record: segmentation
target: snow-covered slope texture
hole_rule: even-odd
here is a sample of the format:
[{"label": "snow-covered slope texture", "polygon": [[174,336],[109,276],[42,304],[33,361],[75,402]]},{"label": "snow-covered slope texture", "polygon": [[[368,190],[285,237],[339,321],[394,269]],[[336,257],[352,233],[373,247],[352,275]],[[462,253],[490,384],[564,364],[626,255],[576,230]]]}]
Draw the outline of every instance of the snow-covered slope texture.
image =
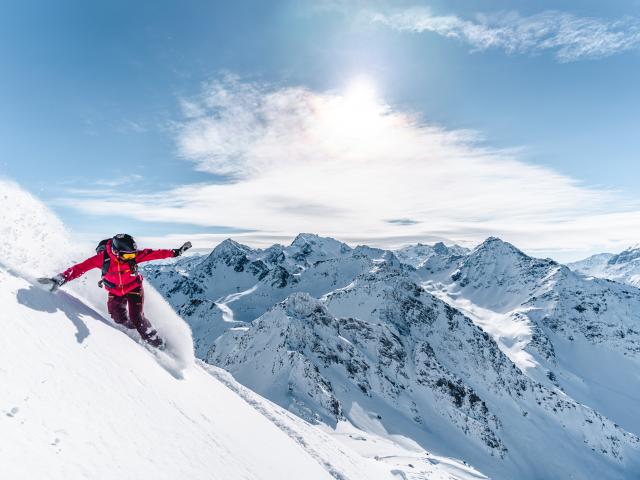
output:
[{"label": "snow-covered slope texture", "polygon": [[640,245],[631,247],[617,255],[606,253],[598,254],[581,261],[572,263],[567,266],[573,270],[591,276],[608,279],[631,285],[636,287],[640,287]]},{"label": "snow-covered slope texture", "polygon": [[343,419],[365,431],[411,438],[430,451],[465,459],[484,473],[500,478],[634,478],[628,472],[640,473],[640,446],[638,438],[587,406],[581,405],[556,387],[541,385],[522,372],[500,349],[494,340],[466,317],[416,284],[408,273],[390,262],[358,276],[348,287],[334,291],[320,300],[303,293],[293,294],[246,327],[224,333],[209,352],[207,360],[228,370],[242,383],[308,420],[333,425]]},{"label": "snow-covered slope texture", "polygon": [[[2,224],[5,235],[5,252],[12,252],[0,266],[0,304],[3,312],[0,352],[0,478],[13,480],[32,479],[174,479],[178,478],[223,480],[234,479],[383,479],[404,478],[467,479],[484,477],[466,465],[428,454],[414,445],[407,448],[342,426],[337,435],[324,432],[240,386],[224,372],[207,364],[185,364],[179,372],[156,352],[140,345],[111,323],[93,303],[104,303],[92,278],[70,290],[66,287],[54,294],[42,289],[18,269],[20,260],[29,259],[33,274],[64,267],[69,253],[59,250],[61,264],[49,263],[58,244],[47,239],[66,239],[61,223],[34,198],[9,183],[10,195],[3,196],[0,212],[12,211],[13,225]],[[171,315],[170,308],[151,295],[146,304],[154,316]],[[29,250],[29,241],[40,249]]]},{"label": "snow-covered slope texture", "polygon": [[261,479],[300,478],[331,478],[329,474],[301,448],[255,410],[200,368],[191,367],[181,381],[162,368],[152,354],[115,328],[98,313],[73,295],[63,292],[53,295],[0,269],[0,302],[3,306],[3,331],[0,337],[0,430],[0,459],[3,479],[47,478],[64,480],[81,478],[104,479],[244,478]]},{"label": "snow-covered slope texture", "polygon": [[[85,245],[72,245],[69,234],[60,220],[35,197],[22,189],[15,183],[2,180],[0,184],[0,231],[3,241],[0,247],[0,266],[13,274],[33,283],[36,277],[54,275],[72,264],[96,253]],[[159,333],[166,341],[166,352],[158,354],[166,367],[172,369],[176,375],[180,375],[180,371],[194,363],[193,342],[190,329],[153,287],[149,286],[146,289],[145,313]],[[82,298],[105,318],[109,318],[106,306],[106,292],[97,286],[100,272],[94,270],[83,278],[68,285],[65,289]],[[134,339],[139,340],[139,335],[133,330],[126,332]]]}]

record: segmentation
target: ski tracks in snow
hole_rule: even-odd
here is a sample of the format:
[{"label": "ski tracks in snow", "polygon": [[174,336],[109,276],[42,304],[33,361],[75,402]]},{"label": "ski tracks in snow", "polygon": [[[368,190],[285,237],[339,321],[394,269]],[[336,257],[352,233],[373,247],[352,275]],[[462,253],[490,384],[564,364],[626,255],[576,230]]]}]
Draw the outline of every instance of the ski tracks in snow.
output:
[{"label": "ski tracks in snow", "polygon": [[259,284],[257,284],[249,289],[245,290],[241,292],[230,294],[215,302],[215,303],[222,312],[222,318],[224,322],[231,323],[235,323],[235,321],[233,310],[227,305],[243,297],[252,293],[257,289]]},{"label": "ski tracks in snow", "polygon": [[295,430],[289,426],[284,418],[288,417],[289,413],[281,409],[278,414],[274,413],[280,408],[272,404],[267,404],[266,400],[258,398],[255,393],[237,383],[230,374],[218,368],[200,361],[197,363],[211,375],[239,396],[261,414],[269,420],[288,436],[304,449],[312,458],[322,465],[329,474],[337,480],[350,480],[350,478],[333,465],[324,455],[308,443],[300,432]]}]

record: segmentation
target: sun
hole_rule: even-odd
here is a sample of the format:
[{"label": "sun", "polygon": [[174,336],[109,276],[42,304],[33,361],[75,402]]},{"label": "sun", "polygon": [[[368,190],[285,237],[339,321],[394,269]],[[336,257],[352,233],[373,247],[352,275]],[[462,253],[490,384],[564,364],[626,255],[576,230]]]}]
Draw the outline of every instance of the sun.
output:
[{"label": "sun", "polygon": [[377,104],[378,102],[376,87],[372,80],[369,78],[364,76],[360,76],[354,78],[349,82],[345,91],[345,97],[346,103],[355,109],[362,109],[366,110],[371,108]]},{"label": "sun", "polygon": [[335,106],[336,126],[347,136],[364,140],[370,135],[374,135],[379,131],[382,124],[385,110],[384,104],[379,98],[375,84],[368,77],[360,76],[351,80],[347,85]]}]

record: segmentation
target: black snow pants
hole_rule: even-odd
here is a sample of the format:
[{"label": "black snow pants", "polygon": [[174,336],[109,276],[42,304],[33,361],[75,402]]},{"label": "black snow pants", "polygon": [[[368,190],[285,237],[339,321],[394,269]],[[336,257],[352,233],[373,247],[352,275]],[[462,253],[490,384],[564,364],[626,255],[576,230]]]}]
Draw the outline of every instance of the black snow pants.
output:
[{"label": "black snow pants", "polygon": [[118,296],[112,293],[109,293],[107,306],[109,314],[116,323],[131,329],[135,328],[143,339],[151,345],[156,347],[162,344],[162,340],[158,336],[156,331],[151,325],[144,315],[143,307],[144,305],[144,290],[141,286],[133,290],[122,296]]}]

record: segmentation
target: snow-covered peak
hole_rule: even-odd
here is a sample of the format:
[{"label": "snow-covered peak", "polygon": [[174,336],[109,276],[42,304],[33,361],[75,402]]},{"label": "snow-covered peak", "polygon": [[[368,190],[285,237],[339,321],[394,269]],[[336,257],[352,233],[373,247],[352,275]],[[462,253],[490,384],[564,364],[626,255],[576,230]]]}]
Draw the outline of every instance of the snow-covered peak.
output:
[{"label": "snow-covered peak", "polygon": [[497,255],[502,256],[507,255],[511,256],[513,255],[522,256],[526,255],[523,252],[510,243],[503,240],[497,237],[492,236],[489,237],[475,248],[471,253],[471,255]]},{"label": "snow-covered peak", "polygon": [[589,269],[596,268],[600,268],[606,264],[615,255],[611,253],[600,253],[591,256],[585,259],[579,261],[568,263],[567,266],[573,270],[578,271],[583,271]]},{"label": "snow-covered peak", "polygon": [[239,243],[235,241],[230,238],[223,241],[216,246],[212,251],[209,256],[209,258],[216,258],[232,256],[246,254],[251,252],[251,248],[245,245]]},{"label": "snow-covered peak", "polygon": [[346,244],[330,237],[323,237],[319,235],[311,233],[299,233],[294,239],[291,244],[291,246],[303,247],[308,244],[310,245],[328,249],[336,249],[344,251],[348,251],[352,249]]},{"label": "snow-covered peak", "polygon": [[359,255],[364,256],[371,259],[375,259],[382,258],[387,251],[383,249],[369,246],[365,245],[357,245],[353,250],[353,256]]},{"label": "snow-covered peak", "polygon": [[463,247],[456,245],[447,246],[444,242],[438,242],[433,245],[424,244],[420,243],[403,247],[395,251],[395,253],[401,262],[417,268],[421,267],[434,256],[445,257],[456,256],[460,256],[468,254],[469,250]]},{"label": "snow-covered peak", "polygon": [[460,260],[449,278],[455,282],[456,289],[461,289],[469,299],[481,306],[498,311],[506,311],[527,300],[544,280],[559,273],[566,274],[570,270],[549,259],[539,259],[528,256],[511,244],[495,237],[490,237],[474,249],[471,253]]},{"label": "snow-covered peak", "polygon": [[441,255],[445,255],[449,253],[449,248],[442,242],[437,242],[437,243],[433,245],[433,251],[437,254]]},{"label": "snow-covered peak", "polygon": [[636,287],[640,287],[640,245],[635,245],[618,254],[605,253],[592,256],[584,260],[572,263],[568,265],[572,270],[590,276],[604,278],[631,285]]},{"label": "snow-covered peak", "polygon": [[257,256],[256,252],[249,247],[239,243],[231,239],[226,239],[214,248],[214,250],[200,263],[196,267],[197,274],[202,278],[211,277],[214,271],[225,266],[238,272],[242,272],[250,268],[253,274],[262,275],[266,274],[267,268],[261,260],[251,261]]},{"label": "snow-covered peak", "polygon": [[285,310],[289,316],[297,318],[304,318],[310,316],[313,312],[326,313],[326,309],[322,303],[305,292],[297,292],[290,295],[283,303]]},{"label": "snow-covered peak", "polygon": [[633,262],[640,261],[640,246],[632,246],[619,254],[615,255],[608,260],[608,265],[616,265],[620,264]]},{"label": "snow-covered peak", "polygon": [[[199,352],[207,361],[228,369],[238,380],[303,418],[333,426],[345,419],[367,430],[403,432],[421,443],[423,423],[428,417],[428,430],[442,435],[433,441],[454,456],[461,456],[497,478],[509,478],[494,459],[518,458],[524,452],[530,453],[531,441],[521,441],[522,431],[535,436],[539,455],[546,458],[567,443],[580,451],[586,439],[585,455],[604,455],[604,469],[623,458],[635,459],[636,440],[584,405],[595,408],[635,434],[639,422],[617,409],[622,393],[608,406],[606,400],[611,393],[595,394],[574,387],[588,368],[599,383],[620,391],[619,385],[635,383],[626,373],[615,375],[613,384],[606,379],[609,372],[570,357],[574,343],[582,355],[633,362],[639,353],[635,294],[609,282],[591,281],[550,260],[532,258],[501,239],[490,238],[470,253],[454,254],[446,244],[427,246],[432,256],[418,270],[398,260],[394,252],[363,246],[328,256],[323,248],[333,241],[302,233],[290,247],[278,246],[239,256],[241,262],[228,266],[219,264],[203,279],[186,276],[202,285],[202,293],[188,293],[189,281],[166,290],[186,292],[177,307],[197,332],[203,332]],[[528,465],[533,477],[547,478],[559,467]],[[490,453],[486,463],[473,453],[478,447]],[[575,456],[569,470],[581,469]],[[531,418],[544,419],[532,427]],[[266,261],[272,254],[279,262]],[[463,452],[467,441],[474,445]]]},{"label": "snow-covered peak", "polygon": [[382,267],[388,271],[399,271],[403,269],[403,265],[393,251],[386,251],[383,255],[377,264],[380,267]]},{"label": "snow-covered peak", "polygon": [[489,237],[461,261],[461,269],[467,268],[488,269],[494,274],[501,275],[529,277],[533,276],[538,277],[547,275],[550,269],[566,269],[566,267],[561,266],[551,259],[541,259],[529,256],[513,245],[496,237]]},{"label": "snow-covered peak", "polygon": [[285,261],[285,247],[280,244],[275,244],[260,251],[260,258],[264,261],[269,264],[279,264]]},{"label": "snow-covered peak", "polygon": [[310,264],[320,260],[324,260],[332,258],[339,258],[351,252],[351,247],[344,243],[329,237],[322,237],[318,235],[309,233],[299,233],[286,250],[288,255],[297,262],[301,262],[306,264]]}]

